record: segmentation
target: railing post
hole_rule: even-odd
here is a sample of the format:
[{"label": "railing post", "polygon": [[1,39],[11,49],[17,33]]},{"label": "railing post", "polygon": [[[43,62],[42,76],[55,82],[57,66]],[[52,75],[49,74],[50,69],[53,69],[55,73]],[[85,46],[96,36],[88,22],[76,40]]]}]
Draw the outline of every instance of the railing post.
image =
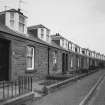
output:
[{"label": "railing post", "polygon": [[13,81],[10,82],[9,80],[8,82],[4,81],[2,83],[2,95],[3,101],[5,99],[12,98],[18,95],[19,95],[32,91],[32,84],[33,80],[32,82],[32,76],[20,76],[17,80]]},{"label": "railing post", "polygon": [[20,84],[21,86],[20,81],[20,79],[18,79],[18,84],[19,92],[19,96],[21,94],[20,89]]},{"label": "railing post", "polygon": [[24,76],[24,90],[26,93],[26,85],[27,87],[26,82],[26,76]]},{"label": "railing post", "polygon": [[29,81],[30,83],[29,77],[28,75],[28,92],[30,88]]},{"label": "railing post", "polygon": [[31,92],[32,90],[32,77],[30,77],[31,79]]},{"label": "railing post", "polygon": [[16,90],[17,81],[15,79],[15,97],[17,94],[17,88]]},{"label": "railing post", "polygon": [[24,81],[23,76],[21,80],[22,80],[22,95],[24,92]]},{"label": "railing post", "polygon": [[5,99],[5,87],[4,84],[5,86],[5,81],[3,81],[3,99]]},{"label": "railing post", "polygon": [[13,80],[11,83],[11,88],[12,92],[11,93],[13,98]]},{"label": "railing post", "polygon": [[21,94],[22,94],[23,88],[22,84],[23,80],[22,82],[22,75],[20,81],[21,81],[20,84],[21,84],[20,87]]},{"label": "railing post", "polygon": [[7,93],[9,98],[9,82],[7,82],[8,87],[7,85],[8,90],[7,88],[8,93],[7,91]]}]

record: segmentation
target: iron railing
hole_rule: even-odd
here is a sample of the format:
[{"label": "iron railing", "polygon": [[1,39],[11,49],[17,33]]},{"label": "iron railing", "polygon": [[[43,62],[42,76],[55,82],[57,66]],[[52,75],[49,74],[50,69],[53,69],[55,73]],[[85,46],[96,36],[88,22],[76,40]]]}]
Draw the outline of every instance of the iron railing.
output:
[{"label": "iron railing", "polygon": [[19,78],[17,80],[13,81],[2,81],[0,84],[0,100],[4,100],[16,97],[18,96],[32,91],[32,77],[30,76],[19,76]]}]

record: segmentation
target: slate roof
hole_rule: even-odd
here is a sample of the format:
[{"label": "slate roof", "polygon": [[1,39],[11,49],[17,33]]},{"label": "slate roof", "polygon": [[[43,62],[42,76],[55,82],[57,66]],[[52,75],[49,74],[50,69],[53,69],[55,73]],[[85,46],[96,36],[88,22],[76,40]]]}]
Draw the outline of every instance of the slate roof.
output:
[{"label": "slate roof", "polygon": [[17,33],[19,32],[14,31],[6,26],[1,24],[0,22],[0,32],[5,32],[3,33],[9,34],[13,36],[19,37],[29,40],[34,41],[41,44],[46,45],[50,47],[53,47],[58,49],[67,51],[68,50],[64,49],[53,42],[52,43],[48,43],[44,41],[43,41],[40,39],[34,37],[33,38],[30,34],[29,37],[25,34]]},{"label": "slate roof", "polygon": [[17,9],[11,9],[4,11],[0,12],[0,14],[4,14],[6,12],[16,12],[22,15],[27,18],[27,16],[23,15],[23,12],[22,14],[21,9],[15,10]]},{"label": "slate roof", "polygon": [[39,24],[37,25],[30,26],[29,25],[28,30],[33,29],[41,28],[45,28],[49,30],[50,30],[50,29],[41,24]]},{"label": "slate roof", "polygon": [[71,43],[77,47],[83,48],[81,47],[75,43],[70,40],[69,40],[65,38],[61,35],[58,33],[50,36],[54,39],[55,39],[59,38],[67,40],[70,44]]}]

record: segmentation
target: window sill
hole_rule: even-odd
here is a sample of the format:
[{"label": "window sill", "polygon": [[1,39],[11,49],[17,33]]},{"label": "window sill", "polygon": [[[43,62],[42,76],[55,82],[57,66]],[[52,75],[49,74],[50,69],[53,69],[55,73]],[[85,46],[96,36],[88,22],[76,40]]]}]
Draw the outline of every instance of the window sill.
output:
[{"label": "window sill", "polygon": [[34,69],[33,69],[31,70],[26,70],[25,73],[34,73],[38,71]]}]

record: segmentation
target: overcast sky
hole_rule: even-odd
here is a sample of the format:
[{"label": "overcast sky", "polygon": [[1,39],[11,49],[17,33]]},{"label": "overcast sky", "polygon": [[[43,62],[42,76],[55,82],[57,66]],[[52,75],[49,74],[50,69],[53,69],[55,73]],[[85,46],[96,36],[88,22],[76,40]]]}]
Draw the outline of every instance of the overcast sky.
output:
[{"label": "overcast sky", "polygon": [[[82,47],[84,47],[88,48],[92,50],[96,50],[98,52],[105,53],[105,12],[105,0],[24,0],[24,2],[21,6],[23,10],[24,10],[28,17],[28,25],[31,25],[42,24],[51,29],[51,32],[54,33],[58,32],[60,33],[66,38],[76,43]],[[5,5],[16,8],[18,7],[18,0],[0,0],[0,8],[4,6]]]}]

